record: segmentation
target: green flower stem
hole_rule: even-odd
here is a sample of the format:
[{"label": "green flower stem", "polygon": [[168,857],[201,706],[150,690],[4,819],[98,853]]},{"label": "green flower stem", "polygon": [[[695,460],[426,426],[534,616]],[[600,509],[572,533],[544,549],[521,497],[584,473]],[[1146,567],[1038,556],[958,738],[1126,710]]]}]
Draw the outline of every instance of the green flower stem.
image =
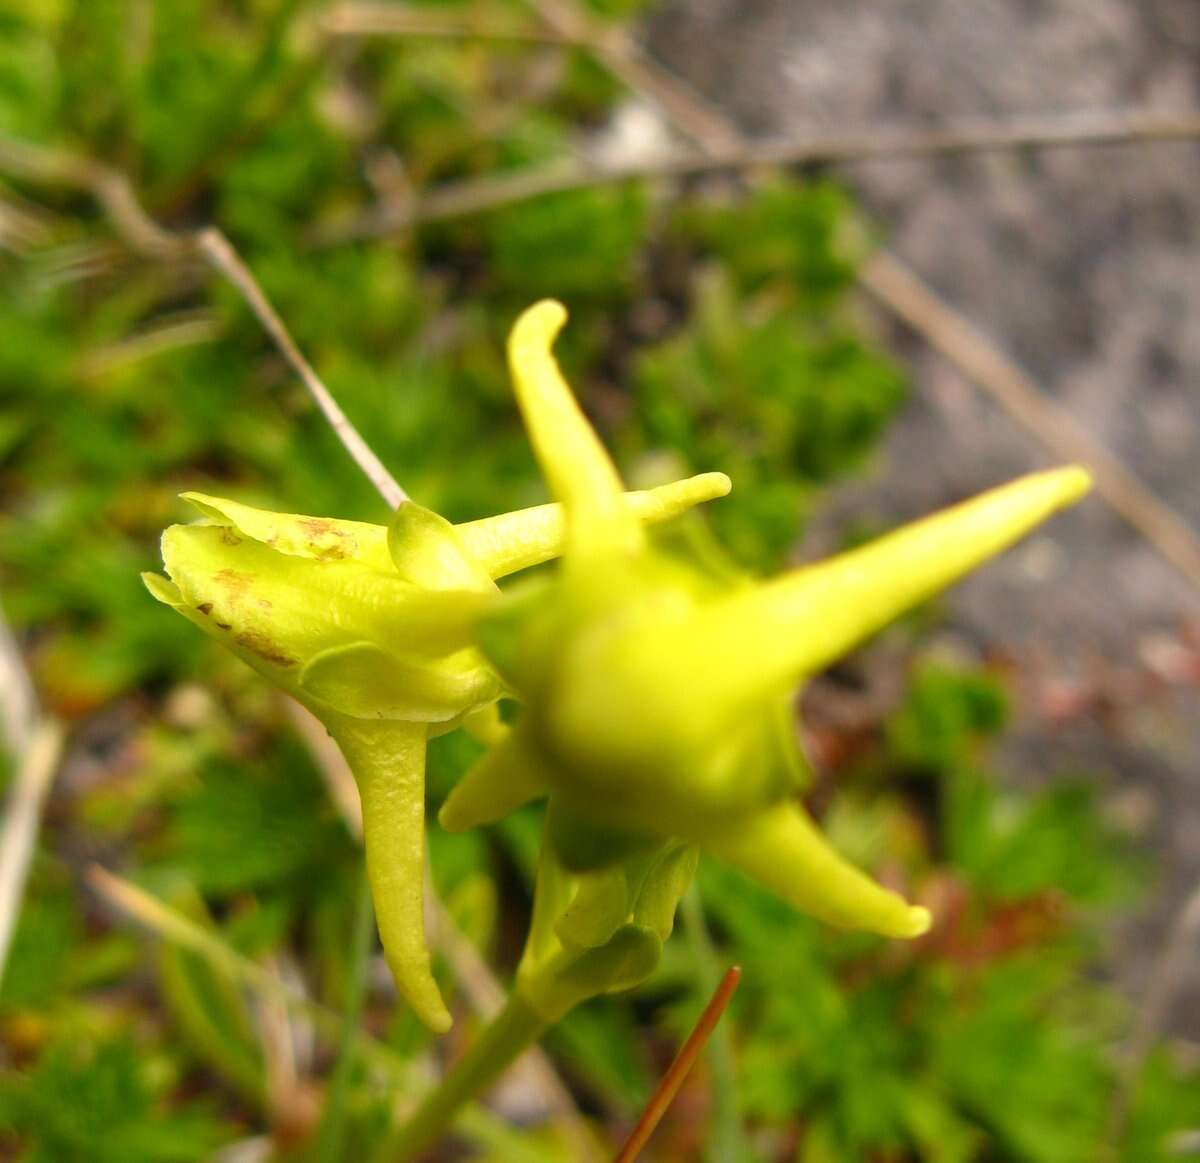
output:
[{"label": "green flower stem", "polygon": [[543,1035],[549,1023],[514,991],[500,1012],[484,1030],[464,1056],[390,1141],[380,1157],[392,1163],[409,1163],[447,1131],[461,1108],[493,1084],[512,1062]]}]

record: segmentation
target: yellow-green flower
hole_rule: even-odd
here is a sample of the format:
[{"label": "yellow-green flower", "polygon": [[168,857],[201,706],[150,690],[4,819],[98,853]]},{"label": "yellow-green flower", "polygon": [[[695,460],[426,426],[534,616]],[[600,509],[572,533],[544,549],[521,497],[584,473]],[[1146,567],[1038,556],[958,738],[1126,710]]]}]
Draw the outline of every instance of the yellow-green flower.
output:
[{"label": "yellow-green flower", "polygon": [[789,711],[796,685],[910,607],[940,590],[1088,490],[1087,472],[1072,467],[1029,476],[833,559],[763,583],[717,577],[655,549],[625,506],[614,466],[575,403],[549,349],[566,316],[561,305],[547,300],[520,317],[510,339],[510,362],[520,404],[543,474],[567,516],[563,560],[555,576],[511,591],[486,618],[480,631],[483,649],[525,704],[519,723],[458,785],[441,812],[442,823],[454,830],[495,819],[527,799],[550,796],[549,841],[564,870],[589,873],[614,866],[670,837],[691,842],[750,873],[793,904],[827,921],[896,937],[914,937],[928,928],[929,916],[851,867],[825,842],[795,798],[804,774]]},{"label": "yellow-green flower", "polygon": [[[365,852],[381,938],[400,990],[423,1020],[439,1031],[451,1022],[431,973],[423,926],[424,824],[424,758],[427,739],[462,724],[488,740],[501,734],[494,703],[507,687],[475,645],[474,626],[498,595],[495,579],[553,557],[560,551],[564,526],[560,505],[552,504],[456,526],[411,501],[398,508],[389,526],[263,511],[233,501],[192,493],[185,496],[203,515],[199,524],[171,526],[162,537],[162,553],[168,577],[143,575],[152,595],[170,605],[316,714],[340,746],[357,780],[363,803]],[[729,490],[727,477],[708,474],[648,492],[626,494],[621,503],[634,522],[661,520]]]}]

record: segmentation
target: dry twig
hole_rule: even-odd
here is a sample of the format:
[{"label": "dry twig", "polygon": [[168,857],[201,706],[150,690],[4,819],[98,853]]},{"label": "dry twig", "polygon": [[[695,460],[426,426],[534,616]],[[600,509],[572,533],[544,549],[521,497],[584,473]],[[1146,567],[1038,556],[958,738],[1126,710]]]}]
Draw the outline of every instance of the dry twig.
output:
[{"label": "dry twig", "polygon": [[60,758],[63,740],[62,726],[53,720],[44,718],[35,727],[21,756],[0,838],[0,976],[1,980],[18,917],[46,797]]},{"label": "dry twig", "polygon": [[[323,1035],[336,1043],[346,1026],[342,1015],[310,997],[307,993],[237,952],[216,935],[124,879],[93,863],[87,870],[86,879],[91,888],[110,906],[150,931],[154,936],[192,952],[219,971],[258,994],[279,999],[290,1011],[306,1016]],[[359,1053],[372,1067],[394,1080],[396,1091],[411,1103],[411,1096],[421,1090],[423,1084],[415,1065],[360,1026],[354,1032],[354,1041]],[[460,1114],[459,1129],[480,1143],[494,1144],[506,1129],[495,1117],[472,1105]]]},{"label": "dry twig", "polygon": [[740,131],[719,112],[710,108],[690,86],[655,60],[622,28],[600,22],[574,0],[529,0],[547,25],[585,47],[618,80],[632,91],[652,101],[676,128],[702,148],[705,154],[739,150],[744,146]]},{"label": "dry twig", "polygon": [[186,250],[186,238],[166,230],[144,212],[127,177],[111,168],[60,150],[6,138],[0,138],[0,172],[38,185],[63,187],[88,193],[100,204],[115,230],[131,249],[148,256],[163,258],[178,257]]},{"label": "dry twig", "polygon": [[17,767],[0,836],[0,981],[3,975],[20,912],[45,801],[60,760],[64,735],[62,727],[55,719],[40,714],[34,689],[7,621],[0,610],[0,716],[3,720],[4,741]]},{"label": "dry twig", "polygon": [[183,348],[211,342],[220,334],[219,325],[208,311],[187,311],[157,320],[154,324],[123,339],[92,351],[79,363],[79,374],[85,378],[98,378],[118,369]]},{"label": "dry twig", "polygon": [[319,720],[303,706],[290,697],[283,696],[283,702],[289,718],[307,748],[323,779],[330,796],[347,829],[357,842],[361,844],[363,836],[361,801],[354,778],[338,747]]},{"label": "dry twig", "polygon": [[[332,1039],[338,1038],[343,1028],[343,1019],[338,1013],[315,1001],[305,992],[237,952],[214,933],[167,906],[129,881],[93,863],[87,870],[85,878],[90,887],[110,906],[147,929],[159,938],[199,956],[215,969],[260,994],[277,998],[290,1009],[306,1015],[323,1034]],[[408,1062],[364,1031],[359,1031],[357,1042],[362,1052],[378,1066],[395,1075],[411,1078],[412,1068]]]},{"label": "dry twig", "polygon": [[735,966],[728,969],[695,1026],[648,1101],[638,1122],[616,1157],[614,1163],[634,1163],[674,1099],[728,1005],[741,978],[741,969]]},{"label": "dry twig", "polygon": [[305,385],[310,395],[352,458],[391,508],[396,509],[408,497],[342,410],[297,346],[252,273],[220,230],[209,227],[195,235],[195,247],[237,289],[278,349]]},{"label": "dry twig", "polygon": [[[892,129],[757,142],[722,137],[711,148],[674,152],[621,164],[591,165],[584,163],[554,164],[439,185],[403,207],[378,207],[356,217],[324,226],[312,234],[313,245],[324,246],[393,234],[419,224],[470,215],[551,194],[639,180],[682,177],[724,171],[747,171],[782,166],[941,156],[986,151],[1159,141],[1186,141],[1200,138],[1200,111],[1168,114],[1119,111],[1111,113],[1036,117],[1003,121],[966,121],[930,129]],[[669,90],[659,81],[650,97],[660,107],[677,107],[685,91],[675,81]],[[693,113],[684,129],[694,141],[706,122]],[[635,73],[626,65],[622,73],[646,79],[650,71],[641,63]]]},{"label": "dry twig", "polygon": [[317,19],[316,27],[319,34],[329,38],[393,37],[507,41],[552,44],[571,44],[576,42],[556,30],[524,23],[500,20],[467,12],[446,13],[387,2],[373,2],[369,0],[349,0],[333,5]]},{"label": "dry twig", "polygon": [[0,607],[0,719],[3,729],[3,743],[12,755],[19,756],[27,749],[38,719],[38,712],[36,696],[18,646],[7,620]]}]

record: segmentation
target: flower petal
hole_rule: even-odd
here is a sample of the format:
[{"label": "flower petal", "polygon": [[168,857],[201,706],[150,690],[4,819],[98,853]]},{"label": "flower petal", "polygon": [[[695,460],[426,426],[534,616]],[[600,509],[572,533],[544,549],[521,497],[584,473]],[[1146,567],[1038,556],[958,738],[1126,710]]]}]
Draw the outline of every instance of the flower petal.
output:
[{"label": "flower petal", "polygon": [[387,542],[392,564],[397,573],[406,580],[433,590],[455,589],[494,592],[496,587],[489,576],[464,545],[454,525],[438,514],[411,501],[406,501],[398,507],[388,527]]},{"label": "flower petal", "polygon": [[788,802],[769,809],[706,840],[702,847],[758,880],[795,907],[831,924],[871,931],[888,937],[913,938],[927,931],[931,920],[927,909],[907,904],[900,896],[881,887],[847,862],[832,848],[798,805]]},{"label": "flower petal", "polygon": [[377,569],[391,572],[391,561],[387,551],[387,530],[384,526],[340,519],[273,512],[259,509],[231,500],[194,492],[186,492],[180,495],[214,524],[231,526],[239,533],[285,554],[325,561],[353,559]]},{"label": "flower petal", "polygon": [[612,461],[577,404],[553,357],[550,346],[568,317],[565,309],[559,302],[544,300],[527,309],[515,322],[508,344],[509,363],[516,393],[534,451],[551,492],[564,506],[567,526],[568,554],[637,546],[640,541],[640,528],[622,502],[622,485]]},{"label": "flower petal", "polygon": [[[563,552],[566,530],[562,504],[552,503],[458,525],[456,529],[465,550],[494,580],[557,557]],[[624,504],[641,523],[649,524],[668,520],[703,502],[727,495],[731,487],[730,479],[723,473],[705,473],[648,490],[624,493]]]},{"label": "flower petal", "polygon": [[463,709],[497,697],[503,688],[491,669],[479,663],[475,652],[465,653],[457,667],[445,659],[435,664],[402,659],[367,641],[329,648],[308,661],[298,676],[299,689],[307,696],[354,718],[401,719],[417,722],[445,722],[463,713]]},{"label": "flower petal", "polygon": [[448,831],[457,832],[497,821],[524,804],[546,793],[547,785],[535,753],[524,745],[521,731],[516,731],[509,734],[491,748],[462,778],[452,790],[439,812],[439,824]]},{"label": "flower petal", "polygon": [[171,526],[162,537],[162,552],[167,571],[188,607],[188,616],[270,678],[291,690],[299,666],[326,650],[357,641],[386,643],[400,655],[426,650],[444,654],[470,644],[470,629],[486,598],[483,594],[458,591],[432,592],[353,560],[318,560],[281,553],[226,526]]},{"label": "flower petal", "polygon": [[699,714],[737,716],[743,706],[769,692],[784,689],[840,657],[908,609],[929,598],[1004,549],[1059,510],[1079,500],[1090,488],[1090,476],[1080,467],[1070,467],[1027,476],[900,529],[862,547],[712,603],[687,620],[642,638],[636,650],[658,660],[662,683],[686,680],[688,696]]}]

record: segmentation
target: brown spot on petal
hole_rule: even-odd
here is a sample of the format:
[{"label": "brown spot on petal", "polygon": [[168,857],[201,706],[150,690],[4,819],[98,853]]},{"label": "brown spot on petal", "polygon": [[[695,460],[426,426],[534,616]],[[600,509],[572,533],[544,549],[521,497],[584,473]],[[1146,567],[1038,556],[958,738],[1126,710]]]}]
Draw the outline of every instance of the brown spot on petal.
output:
[{"label": "brown spot on petal", "polygon": [[227,631],[231,629],[231,624],[219,622],[215,623],[219,629]]},{"label": "brown spot on petal", "polygon": [[214,574],[214,581],[226,589],[230,598],[235,599],[241,597],[254,580],[251,574],[241,571],[230,569],[221,569]]},{"label": "brown spot on petal", "polygon": [[212,611],[214,605],[210,602],[203,602],[195,607],[198,612],[205,616],[209,615]]},{"label": "brown spot on petal", "polygon": [[248,651],[257,655],[265,660],[281,667],[290,667],[296,664],[297,660],[286,654],[271,640],[264,634],[254,631],[244,631],[235,636],[235,642]]},{"label": "brown spot on petal", "polygon": [[229,546],[236,546],[241,544],[243,539],[236,534],[233,529],[227,526],[221,526],[220,538],[222,543]]},{"label": "brown spot on petal", "polygon": [[325,518],[306,517],[300,519],[298,523],[305,530],[307,547],[319,560],[339,560],[352,556],[357,550],[356,539],[343,529],[337,528],[331,519]]}]

